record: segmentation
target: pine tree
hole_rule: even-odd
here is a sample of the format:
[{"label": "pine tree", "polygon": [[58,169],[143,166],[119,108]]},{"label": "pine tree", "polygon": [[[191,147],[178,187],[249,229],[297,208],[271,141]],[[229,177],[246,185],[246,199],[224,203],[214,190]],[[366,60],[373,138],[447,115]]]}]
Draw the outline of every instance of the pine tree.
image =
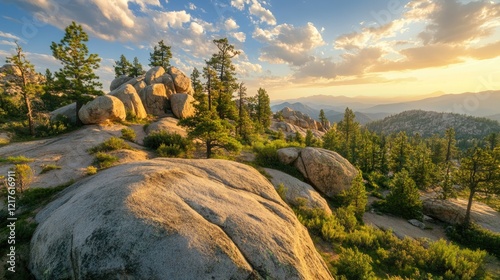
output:
[{"label": "pine tree", "polygon": [[317,141],[314,136],[311,130],[308,129],[306,132],[305,143],[306,147],[314,147],[316,145]]},{"label": "pine tree", "polygon": [[77,125],[82,125],[78,116],[78,112],[84,103],[90,99],[86,95],[102,95],[101,90],[95,90],[103,85],[98,81],[99,77],[93,71],[99,68],[100,59],[97,54],[90,54],[85,43],[88,41],[88,35],[83,31],[82,26],[72,22],[65,30],[65,35],[58,45],[52,41],[51,48],[54,57],[62,63],[63,68],[59,71],[55,73],[56,78],[55,85],[56,89],[62,91],[68,100],[76,103],[76,115]]},{"label": "pine tree", "polygon": [[338,151],[339,149],[340,141],[340,137],[337,131],[336,126],[337,125],[334,125],[324,134],[322,138],[323,142],[323,148],[334,151]]},{"label": "pine tree", "polygon": [[351,188],[342,192],[341,195],[343,202],[343,204],[353,208],[356,217],[360,222],[366,209],[366,206],[368,201],[365,186],[363,182],[362,172],[359,172],[353,181]]},{"label": "pine tree", "polygon": [[203,92],[203,85],[201,81],[200,80],[201,74],[197,68],[194,68],[190,76],[192,84],[192,88],[193,88],[195,94],[199,94]]},{"label": "pine tree", "polygon": [[293,140],[298,143],[300,144],[304,144],[305,140],[303,136],[297,131],[295,134],[295,136]]},{"label": "pine tree", "polygon": [[406,168],[409,160],[411,149],[408,138],[407,133],[403,131],[398,133],[395,138],[391,141],[390,154],[390,164],[391,170],[395,172],[399,172]]},{"label": "pine tree", "polygon": [[188,131],[188,137],[192,139],[199,139],[205,144],[206,150],[206,157],[211,158],[215,148],[221,148],[231,152],[238,152],[241,148],[241,144],[234,138],[230,135],[230,131],[233,129],[231,124],[227,120],[222,120],[218,117],[217,113],[213,111],[205,111],[199,112],[193,117],[183,119],[178,123],[182,126],[187,127]]},{"label": "pine tree", "polygon": [[153,53],[150,53],[150,55],[149,62],[150,60],[149,66],[153,67],[160,66],[161,66],[166,69],[166,68],[170,66],[170,60],[172,57],[171,48],[170,46],[166,46],[163,40],[162,40],[158,42],[158,45],[154,46]]},{"label": "pine tree", "polygon": [[145,70],[143,70],[143,66],[142,65],[139,61],[137,57],[134,57],[132,64],[132,65],[129,72],[129,76],[133,77],[137,77],[145,73]]},{"label": "pine tree", "polygon": [[411,178],[413,179],[419,189],[426,189],[434,184],[437,176],[436,172],[437,170],[436,165],[432,162],[430,149],[423,143],[421,143],[413,147],[408,165]]},{"label": "pine tree", "polygon": [[250,138],[252,131],[252,123],[249,116],[247,104],[248,102],[246,96],[246,92],[247,88],[243,85],[245,84],[240,82],[238,92],[238,122],[237,133],[239,137],[243,143],[251,144],[251,140]]},{"label": "pine tree", "polygon": [[55,77],[49,69],[46,69],[45,74],[45,82],[43,86],[43,91],[44,93],[40,96],[44,106],[44,110],[48,111],[52,111],[63,106],[68,105],[68,100],[56,94],[55,87]]},{"label": "pine tree", "polygon": [[355,120],[355,116],[354,112],[350,109],[346,107],[343,119],[339,122],[337,127],[341,138],[340,154],[352,163],[352,164],[356,164],[357,158],[357,141],[356,141],[359,136],[359,123]]},{"label": "pine tree", "polygon": [[325,115],[325,113],[323,109],[321,109],[319,115],[319,120],[324,130],[327,130],[328,128],[328,122],[329,122]]},{"label": "pine tree", "polygon": [[207,66],[212,69],[217,73],[217,77],[211,77],[212,89],[212,96],[216,100],[215,105],[220,118],[223,119],[237,120],[238,114],[236,104],[233,100],[233,93],[238,88],[238,84],[236,81],[236,76],[235,67],[232,61],[233,58],[240,54],[240,51],[235,50],[234,46],[230,44],[227,38],[212,41],[217,46],[218,52],[212,55],[211,59],[207,62]]},{"label": "pine tree", "polygon": [[445,170],[443,178],[442,187],[442,191],[441,195],[443,199],[447,199],[449,197],[456,197],[456,192],[454,191],[452,179],[452,170],[453,166],[452,161],[456,156],[457,151],[456,144],[455,136],[455,132],[453,128],[446,129],[445,135],[446,149],[444,167]]},{"label": "pine tree", "polygon": [[404,169],[395,174],[390,184],[391,190],[386,199],[387,210],[392,213],[407,219],[420,219],[422,216],[422,202],[420,199],[420,195],[415,183],[411,178],[407,170]]},{"label": "pine tree", "polygon": [[263,129],[266,129],[270,127],[272,113],[270,105],[270,100],[269,95],[268,95],[266,90],[262,88],[259,88],[256,98],[257,103],[255,109],[255,119],[257,123],[261,125]]},{"label": "pine tree", "polygon": [[230,152],[236,152],[241,149],[241,145],[230,132],[234,130],[234,126],[227,120],[220,119],[215,107],[211,105],[212,81],[213,81],[215,72],[208,65],[204,69],[203,75],[207,80],[206,89],[207,87],[207,94],[203,93],[203,87],[199,79],[200,73],[196,68],[191,75],[194,92],[194,98],[198,101],[194,104],[195,110],[195,115],[191,117],[183,119],[179,122],[180,125],[186,127],[188,131],[188,137],[192,139],[199,139],[205,144],[206,150],[206,158],[212,158],[215,149],[221,148]]},{"label": "pine tree", "polygon": [[119,57],[121,58],[117,61],[115,61],[114,69],[115,73],[115,77],[118,77],[124,75],[128,75],[130,74],[132,69],[132,65],[126,58],[123,54]]},{"label": "pine tree", "polygon": [[464,225],[468,226],[470,223],[470,214],[474,196],[478,193],[500,194],[500,149],[498,148],[494,149],[493,151],[476,147],[469,150],[466,157],[461,160],[460,166],[455,175],[456,178],[461,187],[469,191],[468,203],[466,213],[464,220]]},{"label": "pine tree", "polygon": [[217,103],[215,101],[214,95],[217,96],[216,92],[217,93],[220,86],[220,82],[218,78],[217,79],[217,74],[207,61],[206,63],[206,67],[203,68],[203,76],[206,80],[206,81],[207,103],[209,112],[211,110],[217,107]]},{"label": "pine tree", "polygon": [[34,83],[34,79],[36,74],[33,64],[32,64],[27,60],[23,51],[19,44],[16,42],[16,53],[10,57],[5,58],[7,63],[11,63],[14,67],[18,69],[20,73],[20,78],[13,74],[14,78],[9,86],[14,86],[19,87],[22,97],[26,111],[30,133],[33,136],[35,136],[35,128],[33,116],[33,112],[31,98],[35,93],[40,91],[40,87]]}]

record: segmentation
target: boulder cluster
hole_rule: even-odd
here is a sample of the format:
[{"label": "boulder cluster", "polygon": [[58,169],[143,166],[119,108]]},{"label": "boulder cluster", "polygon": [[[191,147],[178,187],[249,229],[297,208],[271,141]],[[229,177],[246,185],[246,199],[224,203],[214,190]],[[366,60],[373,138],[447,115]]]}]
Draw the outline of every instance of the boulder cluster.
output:
[{"label": "boulder cluster", "polygon": [[[113,80],[110,86],[110,92],[104,96],[100,96],[89,102],[82,107],[78,113],[80,120],[85,124],[98,124],[108,120],[113,121],[125,120],[128,114],[139,119],[145,118],[148,114],[156,116],[166,116],[170,110],[176,118],[184,118],[192,116],[194,113],[193,100],[193,91],[190,78],[176,67],[169,67],[165,70],[162,66],[158,66],[151,69],[146,73],[138,77],[120,76]],[[51,118],[54,119],[59,115],[64,115],[74,122],[76,106],[74,103],[51,112]]]},{"label": "boulder cluster", "polygon": [[325,131],[330,127],[329,123],[324,126],[319,122],[310,117],[310,116],[299,111],[295,111],[288,107],[284,107],[278,114],[283,117],[284,121],[303,128],[308,129],[314,130]]},{"label": "boulder cluster", "polygon": [[289,107],[285,107],[275,115],[279,116],[273,120],[270,128],[275,131],[281,131],[287,136],[294,136],[297,132],[303,136],[307,135],[306,134],[307,130],[310,130],[314,136],[319,138],[323,136],[326,131],[331,127],[329,122],[324,126],[319,122],[312,118],[310,116],[299,111],[295,111]]}]

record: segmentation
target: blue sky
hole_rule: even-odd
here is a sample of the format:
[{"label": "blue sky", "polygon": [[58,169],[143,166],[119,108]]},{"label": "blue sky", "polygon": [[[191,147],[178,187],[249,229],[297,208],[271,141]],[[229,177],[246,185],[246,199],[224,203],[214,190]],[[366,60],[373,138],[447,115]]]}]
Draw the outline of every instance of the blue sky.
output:
[{"label": "blue sky", "polygon": [[41,73],[47,68],[57,70],[60,66],[52,56],[49,46],[52,41],[58,42],[63,36],[65,27],[75,20],[90,35],[89,50],[102,58],[101,67],[97,72],[107,90],[114,75],[112,65],[123,53],[130,61],[136,56],[146,67],[152,46],[162,39],[173,48],[172,64],[191,74],[193,67],[202,68],[204,60],[216,51],[211,40],[226,37],[243,53],[235,61],[241,81],[246,82],[250,95],[260,87],[266,88],[272,99],[282,99],[319,94],[355,96],[378,96],[393,97],[427,95],[438,91],[448,93],[500,89],[500,1],[412,0],[307,1],[303,0],[208,0],[204,1],[148,0],[2,0],[0,4],[0,60],[13,53],[13,41],[18,41]]}]

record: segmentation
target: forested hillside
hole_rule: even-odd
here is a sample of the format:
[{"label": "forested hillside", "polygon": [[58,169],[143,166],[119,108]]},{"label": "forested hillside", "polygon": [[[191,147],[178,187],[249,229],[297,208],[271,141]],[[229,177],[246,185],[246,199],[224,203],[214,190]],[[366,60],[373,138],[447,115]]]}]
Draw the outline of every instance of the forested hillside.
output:
[{"label": "forested hillside", "polygon": [[451,128],[455,130],[457,139],[460,140],[473,138],[478,139],[483,138],[489,134],[496,132],[500,132],[500,123],[496,121],[484,118],[475,117],[451,113],[442,113],[419,110],[413,110],[390,116],[382,120],[367,124],[367,128],[378,133],[391,134],[403,131],[410,135],[414,135],[418,134],[424,137],[429,137],[435,134],[443,134],[446,129]]}]

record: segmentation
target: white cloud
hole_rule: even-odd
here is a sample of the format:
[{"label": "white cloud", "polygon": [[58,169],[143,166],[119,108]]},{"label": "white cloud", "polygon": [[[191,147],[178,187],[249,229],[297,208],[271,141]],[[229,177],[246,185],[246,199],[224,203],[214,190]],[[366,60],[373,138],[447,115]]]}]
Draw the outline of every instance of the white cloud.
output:
[{"label": "white cloud", "polygon": [[246,34],[242,32],[234,32],[236,33],[231,33],[232,37],[233,37],[240,42],[242,42],[242,43],[246,41]]},{"label": "white cloud", "polygon": [[231,6],[243,12],[245,5],[250,5],[249,10],[250,15],[257,17],[261,23],[265,23],[269,25],[277,25],[276,19],[272,12],[268,9],[264,8],[261,3],[268,5],[267,1],[251,0],[231,0]]},{"label": "white cloud", "polygon": [[191,30],[194,34],[199,35],[203,33],[204,31],[203,27],[199,24],[195,22],[191,22],[190,27]]},{"label": "white cloud", "polygon": [[230,18],[226,20],[224,24],[226,29],[227,30],[231,30],[239,28],[239,27],[235,20],[231,18]]},{"label": "white cloud", "polygon": [[10,33],[8,33],[0,31],[0,37],[6,38],[8,39],[12,39],[20,41],[21,41],[23,40],[19,37]]},{"label": "white cloud", "polygon": [[292,25],[286,24],[278,25],[272,29],[266,30],[260,28],[256,28],[252,37],[266,45],[261,50],[260,60],[272,63],[288,63],[295,66],[299,66],[304,64],[312,59],[311,51],[320,46],[324,45],[323,39],[320,33],[312,23],[308,23],[307,25],[300,27],[295,27]]},{"label": "white cloud", "polygon": [[113,1],[101,0],[96,0],[94,3],[102,14],[107,20],[112,22],[116,22],[127,28],[134,28],[134,16],[132,12],[128,8],[128,0],[117,0]]},{"label": "white cloud", "polygon": [[236,8],[241,11],[244,9],[245,5],[245,3],[248,4],[249,2],[249,0],[232,0],[231,2],[231,6],[235,7]]},{"label": "white cloud", "polygon": [[188,5],[188,8],[191,10],[196,10],[197,8],[195,4],[190,2]]},{"label": "white cloud", "polygon": [[15,42],[6,40],[0,40],[0,45],[6,45],[15,47],[17,46]]},{"label": "white cloud", "polygon": [[270,10],[266,9],[256,0],[252,0],[252,4],[249,9],[250,14],[255,16],[259,18],[260,22],[264,22],[270,25],[276,25],[276,19]]},{"label": "white cloud", "polygon": [[262,71],[262,66],[259,64],[255,64],[248,61],[243,61],[241,62],[237,62],[234,64],[237,72],[239,76],[244,77],[248,77],[253,75],[251,74],[261,73]]},{"label": "white cloud", "polygon": [[191,21],[191,16],[183,10],[184,11],[179,11],[159,12],[157,15],[154,19],[154,20],[160,27],[166,27],[175,28],[179,29],[182,28],[184,23],[187,23]]}]

